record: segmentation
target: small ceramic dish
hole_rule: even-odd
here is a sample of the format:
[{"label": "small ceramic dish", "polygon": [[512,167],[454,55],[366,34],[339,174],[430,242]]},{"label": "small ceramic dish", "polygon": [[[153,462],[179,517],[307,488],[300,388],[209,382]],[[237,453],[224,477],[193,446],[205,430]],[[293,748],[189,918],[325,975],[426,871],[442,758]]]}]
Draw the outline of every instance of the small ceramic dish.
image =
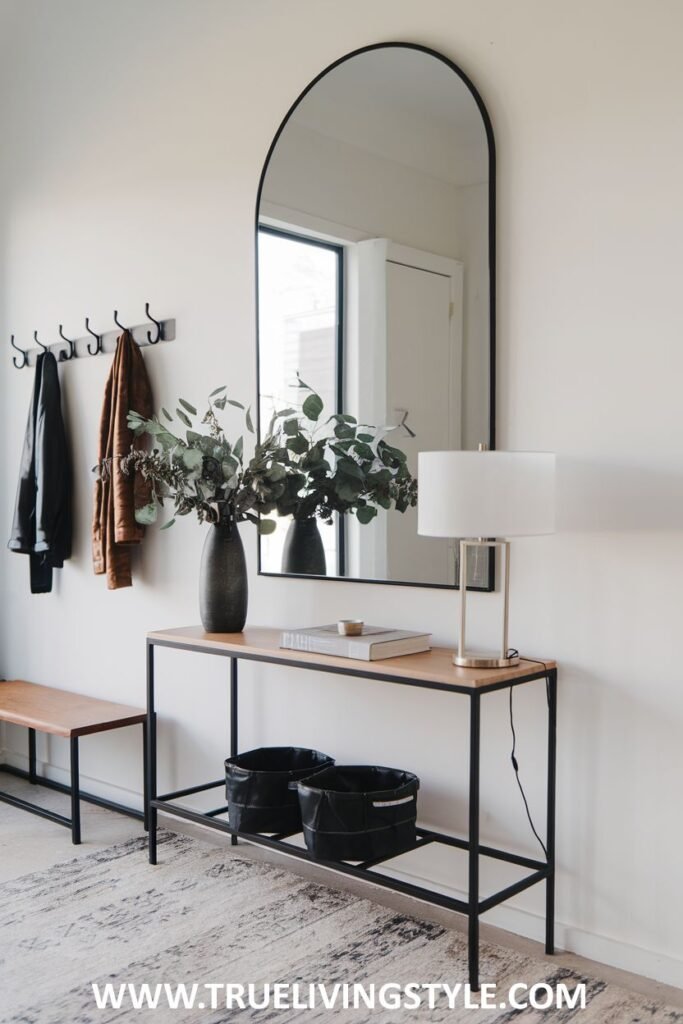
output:
[{"label": "small ceramic dish", "polygon": [[337,622],[338,631],[340,635],[351,636],[357,636],[362,635],[364,623],[363,620],[353,619],[342,619]]}]

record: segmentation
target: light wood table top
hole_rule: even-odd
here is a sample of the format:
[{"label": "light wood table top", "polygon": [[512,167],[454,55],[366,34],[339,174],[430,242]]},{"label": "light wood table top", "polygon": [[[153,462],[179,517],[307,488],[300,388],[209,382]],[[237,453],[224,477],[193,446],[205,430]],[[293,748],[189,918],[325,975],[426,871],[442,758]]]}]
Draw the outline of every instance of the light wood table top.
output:
[{"label": "light wood table top", "polygon": [[148,640],[154,644],[195,650],[199,652],[230,655],[256,660],[268,660],[331,672],[398,681],[409,681],[438,689],[473,690],[514,682],[556,668],[556,662],[547,659],[521,660],[517,667],[490,669],[459,668],[452,664],[453,649],[436,647],[427,652],[374,661],[365,661],[286,649],[279,646],[281,629],[247,626],[242,633],[206,633],[200,625],[149,632]]},{"label": "light wood table top", "polygon": [[139,708],[103,700],[21,680],[0,681],[0,720],[34,729],[38,731],[70,738],[114,729],[144,722],[146,718],[146,711]]}]

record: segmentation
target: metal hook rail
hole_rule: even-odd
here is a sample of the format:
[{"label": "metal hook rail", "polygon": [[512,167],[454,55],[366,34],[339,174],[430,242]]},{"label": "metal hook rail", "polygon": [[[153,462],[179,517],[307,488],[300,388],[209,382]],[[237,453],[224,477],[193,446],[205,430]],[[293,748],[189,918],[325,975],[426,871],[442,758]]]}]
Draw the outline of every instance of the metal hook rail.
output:
[{"label": "metal hook rail", "polygon": [[[59,340],[53,344],[45,344],[39,340],[37,330],[32,333],[37,347],[25,350],[15,344],[15,335],[11,335],[10,344],[13,349],[20,354],[21,358],[12,357],[14,368],[21,369],[35,364],[38,355],[54,349],[58,351],[59,362],[65,363],[85,354],[93,356],[112,351],[121,332],[128,330],[135,341],[140,347],[155,346],[161,341],[171,341],[175,339],[175,319],[158,320],[151,315],[148,301],[145,305],[146,322],[130,327],[125,326],[119,319],[118,310],[114,310],[113,318],[117,329],[97,334],[90,326],[90,317],[85,318],[86,335],[75,339],[64,335],[63,324],[59,324]],[[154,330],[149,329],[149,323],[153,324]],[[95,339],[94,345],[88,335]]]}]

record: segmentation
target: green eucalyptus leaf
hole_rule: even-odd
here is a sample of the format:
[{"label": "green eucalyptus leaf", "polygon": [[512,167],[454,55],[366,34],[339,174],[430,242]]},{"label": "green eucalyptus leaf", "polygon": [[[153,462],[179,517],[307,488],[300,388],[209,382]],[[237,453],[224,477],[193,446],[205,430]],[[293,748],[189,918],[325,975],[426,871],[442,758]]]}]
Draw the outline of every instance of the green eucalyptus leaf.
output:
[{"label": "green eucalyptus leaf", "polygon": [[375,457],[375,454],[370,446],[362,442],[356,441],[353,446],[355,453],[362,459],[370,461],[374,461]]},{"label": "green eucalyptus leaf", "polygon": [[151,525],[156,522],[158,511],[157,505],[154,503],[150,503],[135,510],[135,521],[141,525]]},{"label": "green eucalyptus leaf", "polygon": [[251,414],[251,407],[249,407],[246,412],[246,417],[245,415],[247,429],[249,432],[254,433],[254,427]]},{"label": "green eucalyptus leaf", "polygon": [[163,530],[170,528],[175,522],[176,521],[175,517],[163,524],[160,529]]},{"label": "green eucalyptus leaf", "polygon": [[302,408],[304,414],[309,420],[316,421],[318,420],[323,409],[323,402],[319,395],[313,392],[305,399]]},{"label": "green eucalyptus leaf", "polygon": [[162,431],[156,435],[156,441],[165,452],[168,452],[174,449],[178,446],[179,440],[172,434],[166,431]]},{"label": "green eucalyptus leaf", "polygon": [[337,467],[340,472],[344,474],[360,480],[365,480],[365,475],[361,467],[352,459],[347,457],[339,460]]},{"label": "green eucalyptus leaf", "polygon": [[271,482],[277,482],[285,479],[287,473],[285,467],[278,463],[273,463],[267,471],[266,475]]},{"label": "green eucalyptus leaf", "polygon": [[372,443],[375,439],[373,435],[369,433],[365,432],[359,432],[357,435],[357,439],[361,441],[367,443]]},{"label": "green eucalyptus leaf", "polygon": [[162,406],[161,411],[162,413],[169,422],[172,422],[173,418],[169,412],[163,407]]},{"label": "green eucalyptus leaf", "polygon": [[[405,462],[407,458],[406,454],[401,450],[388,444],[385,440],[381,440],[378,445],[378,452],[386,453],[389,458],[398,462]],[[382,460],[386,462],[385,458],[381,454]]]},{"label": "green eucalyptus leaf", "polygon": [[202,469],[204,455],[203,457],[202,452],[195,448],[187,448],[182,451],[181,459],[186,468],[192,472],[196,472]]},{"label": "green eucalyptus leaf", "polygon": [[237,460],[241,461],[243,456],[243,447],[244,443],[241,435],[233,447],[233,455]]},{"label": "green eucalyptus leaf", "polygon": [[276,529],[276,520],[260,518],[258,522],[258,533],[261,535],[265,535],[272,534]]},{"label": "green eucalyptus leaf", "polygon": [[344,458],[348,456],[348,452],[351,445],[351,441],[345,441],[337,443],[330,443],[330,449],[337,455],[341,458]]},{"label": "green eucalyptus leaf", "polygon": [[368,505],[360,506],[356,511],[356,517],[361,524],[368,524],[374,519],[377,514],[376,508]]},{"label": "green eucalyptus leaf", "polygon": [[[146,421],[141,421],[140,428],[142,431],[147,433],[152,436],[156,436],[160,434],[166,433],[166,427],[152,420],[148,420]],[[129,418],[129,427],[131,422]]]},{"label": "green eucalyptus leaf", "polygon": [[227,397],[224,395],[214,400],[214,406],[220,410],[224,410],[227,402]]},{"label": "green eucalyptus leaf", "polygon": [[190,428],[193,426],[192,422],[183,410],[179,408],[176,409],[176,414],[181,421],[184,425]]},{"label": "green eucalyptus leaf", "polygon": [[335,490],[338,498],[352,505],[356,501],[359,492],[356,486],[354,486],[353,481],[347,480],[340,480],[336,482]]},{"label": "green eucalyptus leaf", "polygon": [[223,460],[221,466],[223,476],[226,481],[230,481],[236,474],[239,467],[237,459],[231,456],[229,456]]},{"label": "green eucalyptus leaf", "polygon": [[209,398],[212,398],[217,395],[226,390],[226,386],[220,386],[210,393]]},{"label": "green eucalyptus leaf", "polygon": [[290,418],[284,422],[282,429],[285,434],[290,437],[297,435],[300,432],[298,419],[294,418]]},{"label": "green eucalyptus leaf", "polygon": [[335,436],[342,439],[351,438],[355,438],[356,434],[355,427],[346,423],[338,423],[334,429]]},{"label": "green eucalyptus leaf", "polygon": [[320,464],[323,460],[323,444],[319,442],[311,446],[302,463],[303,467],[308,469]]},{"label": "green eucalyptus leaf", "polygon": [[197,410],[192,404],[181,398],[179,398],[179,404],[188,412],[195,417],[197,414]]},{"label": "green eucalyptus leaf", "polygon": [[236,400],[230,399],[226,401],[231,405],[238,408],[243,410],[245,407],[243,404]]},{"label": "green eucalyptus leaf", "polygon": [[393,477],[391,471],[387,467],[368,474],[367,479],[368,485],[372,487],[383,486],[389,483]]},{"label": "green eucalyptus leaf", "polygon": [[302,433],[290,439],[287,443],[287,448],[296,454],[303,454],[309,450],[309,443]]}]

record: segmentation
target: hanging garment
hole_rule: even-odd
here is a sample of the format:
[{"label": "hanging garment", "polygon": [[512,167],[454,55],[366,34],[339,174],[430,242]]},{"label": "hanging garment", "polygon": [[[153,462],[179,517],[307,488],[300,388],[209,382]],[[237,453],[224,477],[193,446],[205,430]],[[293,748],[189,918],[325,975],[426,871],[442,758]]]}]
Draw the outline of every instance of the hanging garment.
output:
[{"label": "hanging garment", "polygon": [[72,521],[70,460],[61,409],[61,395],[56,358],[51,352],[39,354],[36,365],[33,391],[25,435],[11,536],[8,544],[9,550],[30,555],[30,591],[35,594],[52,592],[53,568],[60,568],[71,554]]},{"label": "hanging garment", "polygon": [[144,439],[136,438],[127,425],[127,416],[131,409],[150,419],[153,413],[152,393],[142,354],[129,331],[124,331],[118,339],[112,366],[106,383],[100,422],[97,473],[95,488],[92,534],[93,562],[95,574],[107,574],[107,587],[112,590],[132,585],[131,560],[132,546],[140,544],[144,536],[144,527],[135,522],[135,510],[151,501],[151,488],[139,473],[123,474],[120,465],[121,458],[129,453],[132,445],[144,447]]}]

